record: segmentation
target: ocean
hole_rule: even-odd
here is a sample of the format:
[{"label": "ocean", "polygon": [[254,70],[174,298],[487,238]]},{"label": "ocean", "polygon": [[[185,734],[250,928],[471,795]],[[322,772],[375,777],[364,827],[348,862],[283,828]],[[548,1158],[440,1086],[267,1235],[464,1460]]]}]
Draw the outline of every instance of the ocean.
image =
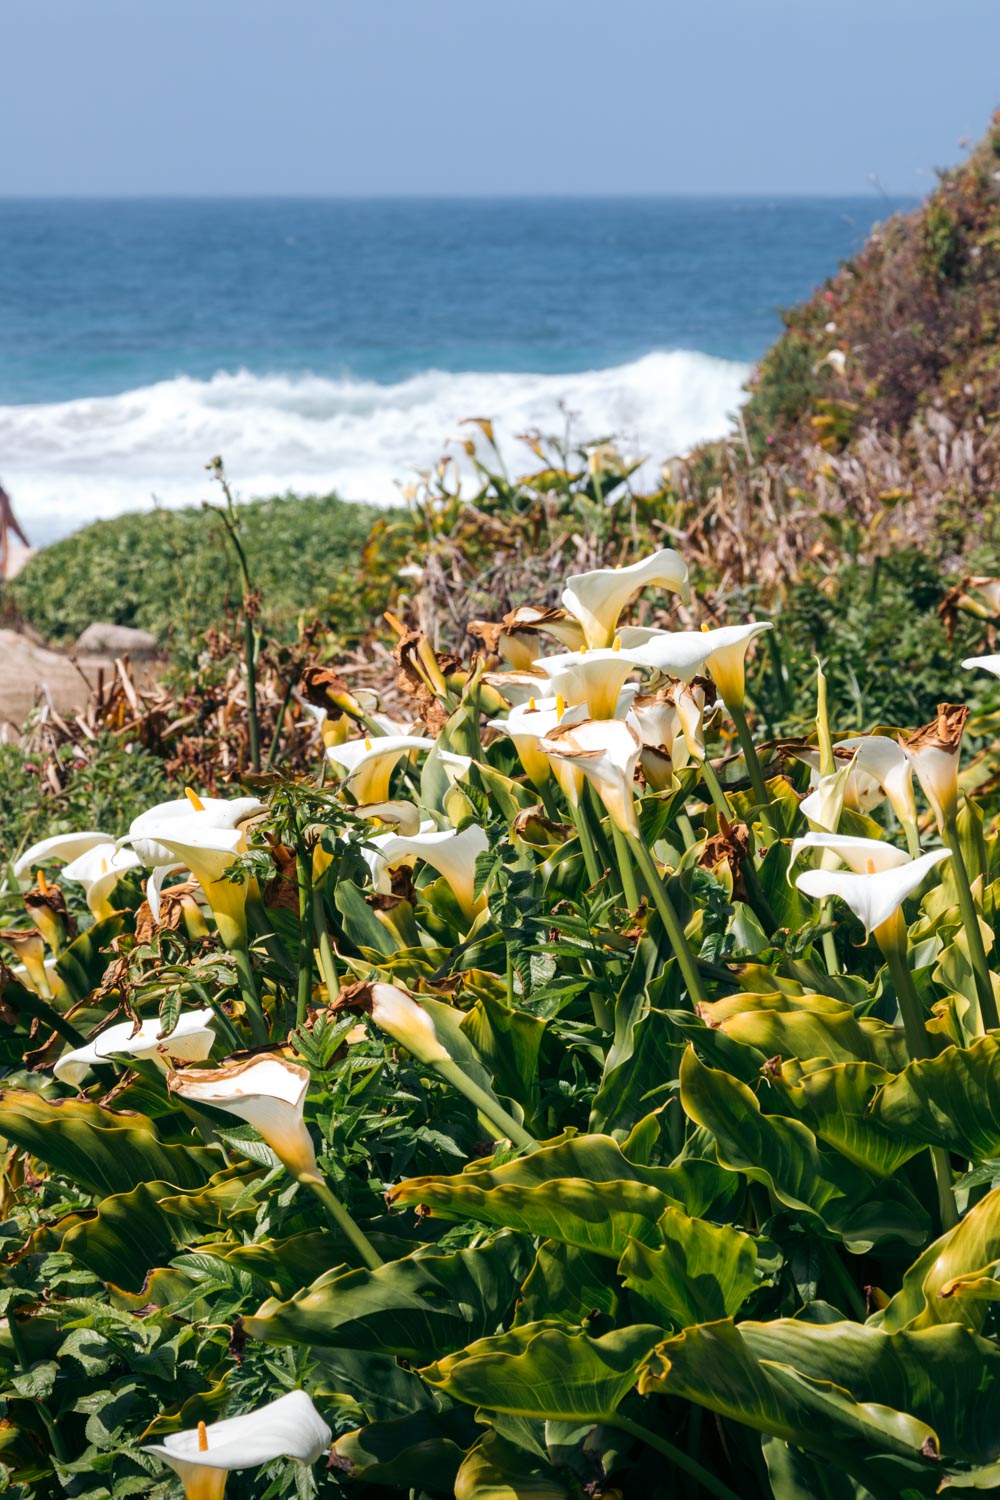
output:
[{"label": "ocean", "polygon": [[726,431],[750,370],[780,330],[778,308],[798,301],[860,247],[873,224],[901,206],[873,196],[855,199],[177,200],[0,200],[0,477],[33,544],[44,544],[96,518],[151,506],[196,503],[210,494],[204,464],[219,452],[241,497],[296,491],[390,504],[418,469],[433,465],[468,417],[491,417],[516,468],[519,434],[531,428],[594,440],[616,433],[626,454],[647,457],[650,466]]}]

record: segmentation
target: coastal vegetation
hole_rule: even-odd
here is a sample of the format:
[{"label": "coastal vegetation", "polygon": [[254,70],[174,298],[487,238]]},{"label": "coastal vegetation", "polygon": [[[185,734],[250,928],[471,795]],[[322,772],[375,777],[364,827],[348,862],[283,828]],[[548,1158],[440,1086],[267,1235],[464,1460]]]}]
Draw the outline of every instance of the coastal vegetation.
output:
[{"label": "coastal vegetation", "polygon": [[505,467],[486,417],[467,423],[469,488],[450,459],[374,517],[331,500],[236,505],[220,460],[211,463],[215,510],[158,518],[163,554],[138,521],[103,525],[31,563],[6,601],[54,639],[71,639],[95,616],[153,628],[170,651],[162,683],[142,684],[125,660],[75,720],[40,711],[0,762],[2,1073],[0,1486],[27,1497],[223,1496],[715,1497],[719,1500],[915,1500],[950,1488],[1000,1492],[1000,1123],[996,1084],[1000,991],[995,961],[1000,895],[1000,604],[989,304],[999,287],[974,251],[1000,228],[991,138],[912,220],[889,225],[801,311],[763,363],[732,439],[671,462],[650,493],[611,444],[528,437],[524,472]]}]

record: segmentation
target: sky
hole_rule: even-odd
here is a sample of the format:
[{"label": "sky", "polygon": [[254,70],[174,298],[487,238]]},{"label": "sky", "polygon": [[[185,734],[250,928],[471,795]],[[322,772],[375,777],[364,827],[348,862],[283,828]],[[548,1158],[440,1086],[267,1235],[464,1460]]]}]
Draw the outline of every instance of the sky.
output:
[{"label": "sky", "polygon": [[927,192],[935,169],[962,159],[962,139],[979,137],[1000,97],[1000,2],[994,0],[591,0],[108,0],[4,0],[0,195],[338,195],[783,193],[862,194],[876,181],[893,197]]}]

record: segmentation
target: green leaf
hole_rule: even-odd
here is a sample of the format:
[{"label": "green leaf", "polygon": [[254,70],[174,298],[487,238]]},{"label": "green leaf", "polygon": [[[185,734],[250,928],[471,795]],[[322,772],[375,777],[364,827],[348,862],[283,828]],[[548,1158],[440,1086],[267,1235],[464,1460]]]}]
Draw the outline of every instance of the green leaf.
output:
[{"label": "green leaf", "polygon": [[868,1108],[879,1089],[891,1080],[892,1075],[874,1063],[857,1062],[817,1068],[797,1076],[797,1064],[786,1064],[777,1074],[769,1071],[768,1080],[773,1090],[780,1098],[777,1108],[801,1121],[821,1140],[864,1169],[884,1177],[891,1177],[916,1153],[916,1145],[901,1138],[871,1115]]},{"label": "green leaf", "polygon": [[160,1209],[159,1199],[176,1193],[176,1186],[160,1180],[141,1184],[129,1193],[111,1195],[103,1199],[96,1214],[71,1228],[63,1236],[61,1247],[106,1282],[126,1291],[140,1291],[149,1270],[165,1264],[175,1252],[177,1243],[188,1243],[199,1237],[201,1231],[171,1218]]},{"label": "green leaf", "polygon": [[557,1313],[567,1323],[576,1324],[594,1320],[594,1313],[613,1322],[617,1321],[621,1294],[615,1278],[613,1266],[606,1257],[589,1253],[570,1245],[547,1241],[539,1247],[534,1264],[522,1287],[514,1321],[518,1325],[540,1321]]},{"label": "green leaf", "polygon": [[[1000,1262],[1000,1187],[977,1203],[956,1226],[930,1245],[905,1273],[902,1286],[883,1311],[870,1321],[888,1332],[925,1328],[944,1323],[961,1323],[975,1332],[981,1332],[989,1310],[982,1298],[982,1281],[990,1282]],[[987,1296],[995,1295],[991,1287],[986,1287]]]},{"label": "green leaf", "polygon": [[873,1063],[894,1074],[904,1066],[908,1058],[902,1033],[875,1018],[857,1017],[851,1007],[824,995],[805,994],[800,997],[777,993],[769,994],[737,995],[711,1006],[711,1024],[720,1026],[727,1036],[768,1056],[803,1060],[824,1059],[832,1063],[860,1060]]},{"label": "green leaf", "polygon": [[581,1332],[570,1332],[559,1324],[543,1321],[471,1344],[468,1348],[421,1369],[421,1375],[431,1385],[458,1401],[518,1415],[570,1421],[611,1421],[619,1405],[635,1384],[637,1373],[658,1342],[660,1332],[652,1325],[636,1325],[595,1338]]},{"label": "green leaf", "polygon": [[912,1243],[923,1243],[930,1225],[926,1213],[898,1180],[890,1183],[869,1176],[845,1157],[817,1143],[816,1136],[798,1121],[763,1114],[755,1096],[746,1085],[724,1073],[704,1067],[690,1048],[681,1065],[682,1102],[691,1118],[714,1134],[721,1163],[767,1185],[786,1206],[804,1215],[842,1239],[849,1248],[860,1252],[883,1240],[898,1237]]},{"label": "green leaf", "polygon": [[387,1421],[373,1423],[337,1438],[332,1449],[333,1465],[347,1479],[414,1492],[414,1488],[451,1493],[466,1449],[474,1439],[477,1430],[466,1412],[458,1409],[444,1412],[423,1411]]},{"label": "green leaf", "polygon": [[109,963],[108,949],[113,939],[119,936],[125,926],[125,916],[121,913],[115,913],[94,923],[63,950],[56,963],[56,970],[72,996],[78,1000],[85,998],[98,986]]},{"label": "green leaf", "polygon": [[201,1187],[220,1166],[219,1153],[207,1148],[166,1145],[159,1140],[152,1122],[140,1115],[121,1115],[88,1101],[64,1099],[51,1103],[32,1091],[11,1089],[0,1092],[0,1134],[86,1189],[97,1194],[126,1193],[145,1182],[157,1181],[181,1188]]},{"label": "green leaf", "polygon": [[426,1360],[443,1349],[457,1348],[495,1329],[509,1317],[520,1285],[531,1263],[531,1248],[517,1236],[504,1233],[485,1246],[443,1254],[422,1253],[387,1263],[374,1271],[333,1269],[287,1301],[268,1300],[254,1316],[244,1320],[244,1329],[252,1337],[271,1343],[347,1347],[387,1353],[414,1361]]},{"label": "green leaf", "polygon": [[392,956],[397,950],[397,942],[368,905],[361,890],[350,879],[341,879],[334,888],[334,902],[342,917],[345,931],[349,939],[362,951],[366,950],[375,958]]},{"label": "green leaf", "polygon": [[941,1462],[983,1463],[993,1461],[1000,1447],[1000,1349],[956,1324],[893,1334],[850,1322],[820,1324],[782,1317],[771,1322],[720,1322],[692,1328],[659,1346],[640,1376],[642,1393],[679,1396],[819,1455],[863,1478],[865,1463],[883,1454],[905,1460],[920,1493],[933,1494],[943,1475]]},{"label": "green leaf", "polygon": [[[495,1168],[476,1165],[456,1176],[416,1178],[399,1185],[387,1195],[391,1206],[413,1205],[450,1219],[470,1219],[509,1227],[619,1259],[631,1238],[656,1244],[656,1222],[668,1206],[691,1208],[696,1213],[704,1211],[704,1202],[695,1207],[685,1199],[719,1183],[709,1164],[692,1162],[671,1168],[639,1167],[626,1159],[618,1145],[607,1136],[585,1136],[543,1149]],[[736,1191],[735,1183],[723,1191]]]},{"label": "green leaf", "polygon": [[872,1106],[872,1117],[888,1129],[911,1141],[942,1146],[976,1162],[1000,1154],[1000,1040],[989,1034],[967,1048],[949,1047],[932,1059],[913,1062],[884,1087]]},{"label": "green leaf", "polygon": [[672,1326],[679,1329],[735,1314],[754,1287],[757,1256],[755,1241],[748,1235],[730,1226],[718,1226],[690,1217],[675,1209],[668,1209],[657,1223],[663,1244],[657,1249],[633,1241],[624,1254],[618,1268],[624,1282]]},{"label": "green leaf", "polygon": [[454,1491],[455,1500],[567,1500],[572,1493],[560,1480],[552,1467],[534,1458],[495,1432],[489,1432],[464,1459],[456,1477]]}]

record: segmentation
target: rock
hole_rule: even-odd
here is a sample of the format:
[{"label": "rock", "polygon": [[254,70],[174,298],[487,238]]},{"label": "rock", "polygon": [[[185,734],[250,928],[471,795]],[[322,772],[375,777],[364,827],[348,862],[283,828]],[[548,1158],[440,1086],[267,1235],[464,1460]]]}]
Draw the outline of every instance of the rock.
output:
[{"label": "rock", "polygon": [[134,659],[155,655],[159,649],[156,637],[148,632],[111,623],[95,622],[86,628],[76,642],[76,651],[85,653],[118,657],[127,654]]}]

